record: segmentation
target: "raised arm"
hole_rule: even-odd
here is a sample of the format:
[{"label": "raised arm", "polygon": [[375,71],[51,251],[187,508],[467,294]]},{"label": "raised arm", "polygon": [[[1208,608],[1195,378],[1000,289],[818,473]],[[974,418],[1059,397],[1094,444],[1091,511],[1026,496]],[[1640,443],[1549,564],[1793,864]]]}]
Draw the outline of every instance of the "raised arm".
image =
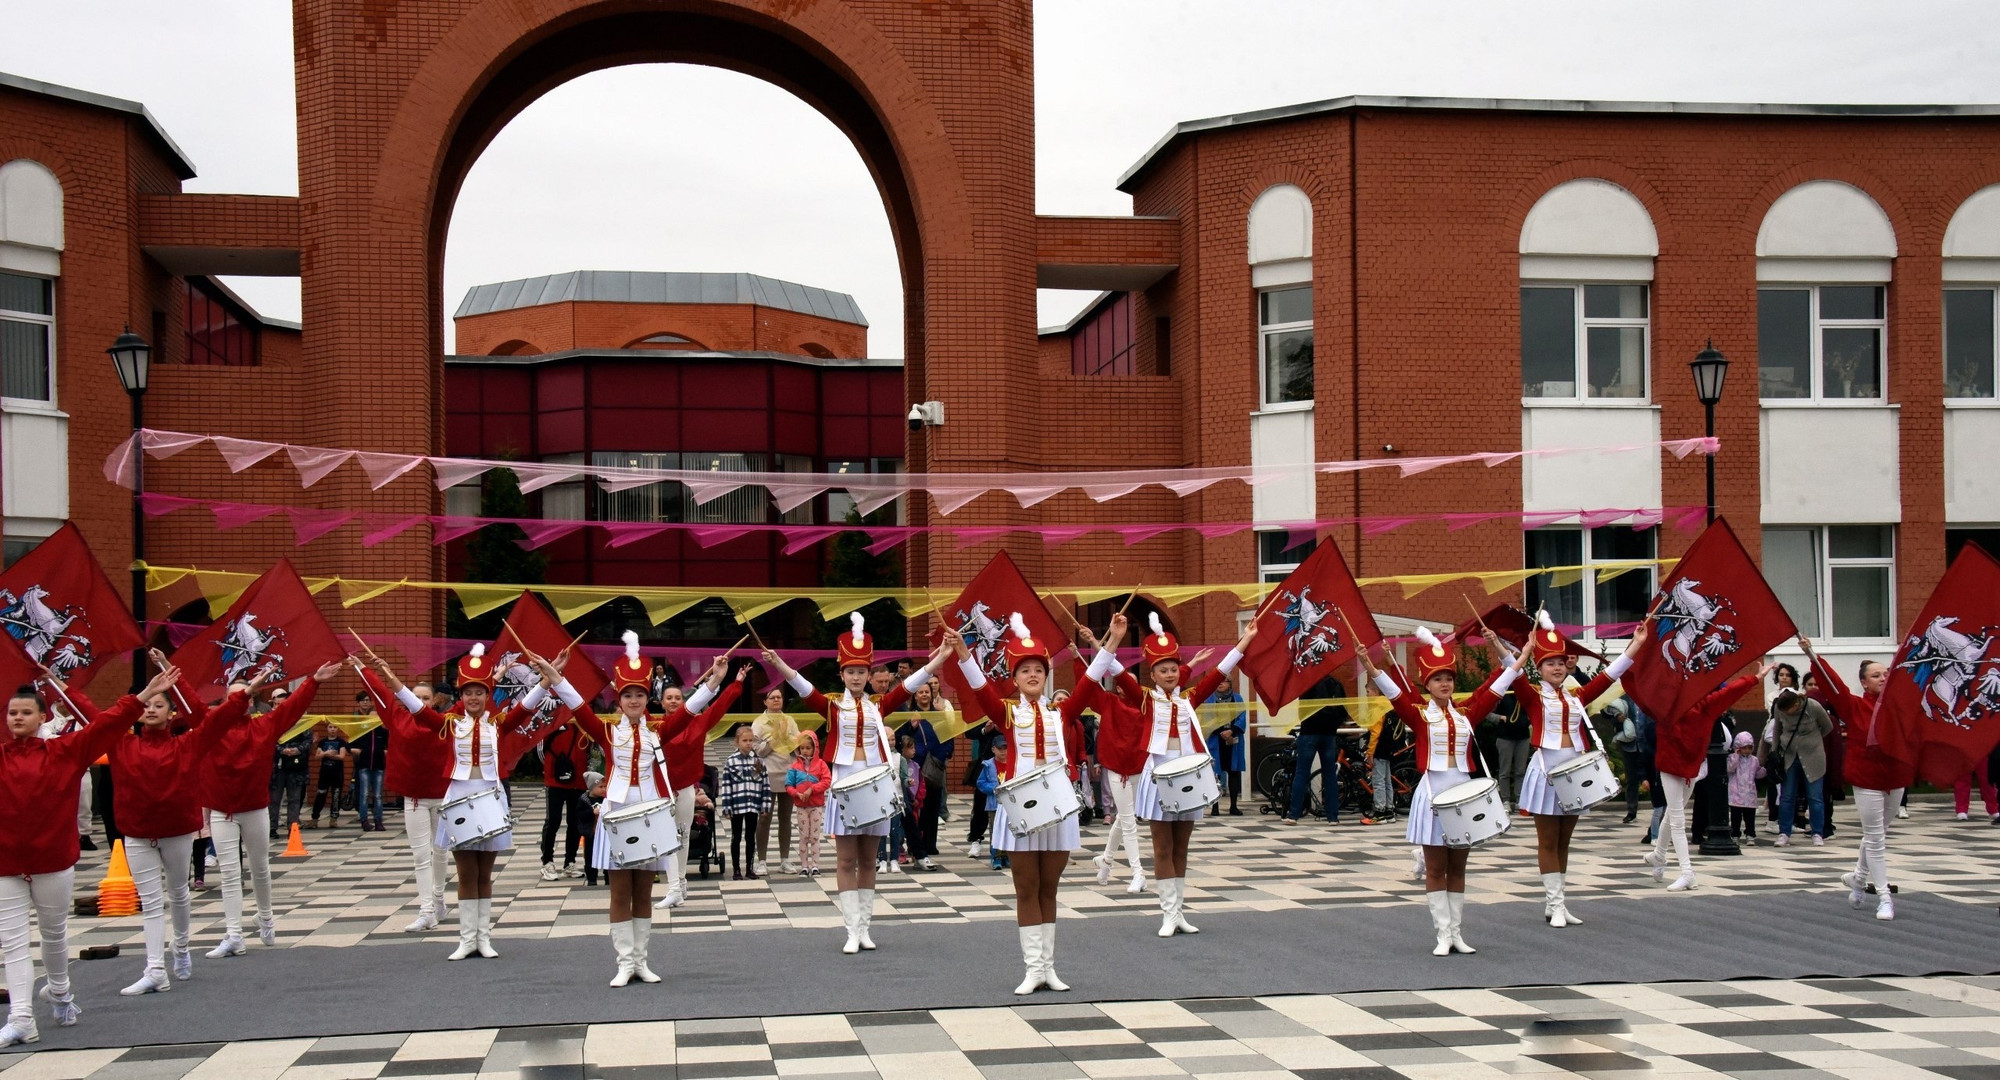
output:
[{"label": "raised arm", "polygon": [[1475,727],[1484,721],[1502,699],[1508,694],[1519,675],[1525,660],[1525,650],[1516,650],[1509,654],[1509,662],[1494,670],[1483,684],[1470,696],[1462,709]]},{"label": "raised arm", "polygon": [[84,727],[53,740],[53,744],[65,755],[71,767],[79,772],[105,754],[127,734],[143,710],[143,701],[170,688],[180,671],[170,666],[156,674],[139,695],[124,695],[111,707],[101,711],[80,691],[73,691],[51,672],[44,668],[44,678],[85,723]]},{"label": "raised arm", "polygon": [[780,677],[800,696],[801,704],[807,709],[823,717],[830,717],[831,703],[818,689],[785,662],[774,650],[765,647],[761,652],[765,663],[779,673]]},{"label": "raised arm", "polygon": [[1650,618],[1640,622],[1622,654],[1602,669],[1578,691],[1578,698],[1587,708],[1609,690],[1631,666],[1638,652],[1650,638],[1651,628]]},{"label": "raised arm", "polygon": [[265,737],[275,742],[283,732],[290,730],[309,709],[321,681],[338,673],[340,661],[336,660],[323,665],[312,675],[307,677],[294,692],[259,720]]}]

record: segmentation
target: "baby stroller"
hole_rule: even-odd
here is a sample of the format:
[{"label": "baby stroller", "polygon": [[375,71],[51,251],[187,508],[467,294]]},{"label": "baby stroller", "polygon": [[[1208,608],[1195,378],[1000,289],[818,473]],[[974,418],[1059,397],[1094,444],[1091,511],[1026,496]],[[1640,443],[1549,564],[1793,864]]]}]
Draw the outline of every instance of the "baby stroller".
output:
[{"label": "baby stroller", "polygon": [[705,770],[702,787],[710,794],[710,806],[697,805],[685,842],[688,862],[699,861],[699,877],[708,879],[711,859],[715,862],[718,875],[726,870],[726,858],[717,847],[716,838],[715,818],[718,812],[714,805],[714,769]]}]

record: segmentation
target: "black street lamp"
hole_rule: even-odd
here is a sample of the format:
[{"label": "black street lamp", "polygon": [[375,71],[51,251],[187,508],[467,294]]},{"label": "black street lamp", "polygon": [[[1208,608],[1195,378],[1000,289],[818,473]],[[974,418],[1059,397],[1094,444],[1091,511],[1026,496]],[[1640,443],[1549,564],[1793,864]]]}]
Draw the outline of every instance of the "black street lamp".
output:
[{"label": "black street lamp", "polygon": [[[1700,841],[1700,852],[1705,855],[1740,856],[1741,850],[1729,833],[1729,812],[1727,800],[1727,763],[1729,730],[1718,717],[1707,754],[1708,774],[1697,786],[1696,794],[1704,810],[1705,826]],[[1729,363],[1728,359],[1714,347],[1711,338],[1690,364],[1698,399],[1705,408],[1705,435],[1711,438],[1715,435],[1715,408],[1721,398]],[[1712,525],[1716,519],[1715,454],[1705,454],[1707,522]]]},{"label": "black street lamp", "polygon": [[[132,591],[132,612],[143,638],[147,618],[146,571],[139,567],[145,560],[143,497],[145,489],[143,473],[144,453],[137,436],[143,428],[143,396],[148,388],[151,348],[145,340],[131,331],[129,325],[107,350],[119,379],[131,401],[131,424],[134,435],[133,451],[134,485],[132,507],[133,552]],[[133,651],[131,690],[135,693],[146,686],[146,648],[143,643]]]},{"label": "black street lamp", "polygon": [[[1705,408],[1705,435],[1713,439],[1715,432],[1715,407],[1721,398],[1729,363],[1728,359],[1714,347],[1711,339],[1690,364],[1698,398]],[[1706,493],[1707,521],[1711,524],[1716,520],[1715,455],[1709,453],[1706,457]]]}]

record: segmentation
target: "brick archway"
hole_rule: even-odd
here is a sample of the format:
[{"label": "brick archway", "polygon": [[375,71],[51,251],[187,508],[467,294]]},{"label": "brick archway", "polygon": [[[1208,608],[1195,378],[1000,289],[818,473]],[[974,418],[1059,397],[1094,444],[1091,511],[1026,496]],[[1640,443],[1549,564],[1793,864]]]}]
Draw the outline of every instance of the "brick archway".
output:
[{"label": "brick archway", "polygon": [[[453,10],[294,0],[299,112],[306,417],[299,441],[403,453],[441,451],[449,403],[442,401],[443,249],[456,192],[480,152],[508,121],[547,90],[588,72],[635,63],[683,62],[728,68],[773,82],[819,109],[852,139],[883,195],[904,275],[907,389],[913,401],[948,397],[968,415],[1006,415],[1010,386],[1032,380],[1036,364],[1032,10],[1030,0],[992,0],[945,9],[927,0],[697,0],[665,4],[632,0],[471,0]],[[912,435],[905,452],[911,469],[1032,465],[1033,428],[1025,417],[1009,432],[943,429]],[[371,548],[336,543],[302,556],[322,572],[442,577],[441,552],[412,538]],[[329,503],[358,509],[437,512],[439,497],[422,482],[398,481],[374,492],[351,478],[325,495]],[[369,606],[367,622],[437,623],[435,598],[386,598]]]}]

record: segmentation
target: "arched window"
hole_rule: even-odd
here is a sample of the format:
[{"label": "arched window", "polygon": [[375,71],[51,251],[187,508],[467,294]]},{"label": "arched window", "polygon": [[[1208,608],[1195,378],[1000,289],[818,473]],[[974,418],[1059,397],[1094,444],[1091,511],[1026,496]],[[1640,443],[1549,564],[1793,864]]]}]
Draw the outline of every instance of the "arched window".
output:
[{"label": "arched window", "polygon": [[1821,180],[1797,185],[1774,202],[1760,225],[1756,244],[1759,323],[1758,365],[1761,397],[1766,400],[1883,400],[1885,395],[1886,287],[1898,249],[1893,227],[1880,206],[1862,190],[1844,182]]},{"label": "arched window", "polygon": [[530,342],[519,339],[511,339],[494,346],[487,355],[498,356],[533,355],[541,353],[542,349]]},{"label": "arched window", "polygon": [[2000,183],[1980,189],[1959,207],[1946,230],[1943,244],[1945,295],[1945,396],[1949,398],[1993,400],[1996,394],[1996,294],[2000,294]]},{"label": "arched window", "polygon": [[1248,254],[1258,313],[1261,399],[1264,409],[1309,408],[1314,400],[1313,368],[1312,209],[1309,197],[1297,186],[1285,184],[1266,189],[1252,204],[1248,224]]},{"label": "arched window", "polygon": [[0,396],[18,401],[55,405],[55,282],[60,274],[60,254],[63,248],[63,194],[59,181],[45,166],[26,158],[0,164]]},{"label": "arched window", "polygon": [[1520,236],[1522,396],[1532,401],[1589,400],[1598,403],[1647,402],[1651,284],[1658,247],[1657,233],[1645,206],[1625,188],[1602,179],[1584,178],[1564,182],[1543,195],[1527,215]]},{"label": "arched window", "polygon": [[628,349],[669,350],[704,350],[705,346],[691,338],[672,332],[658,332],[640,338],[627,345]]},{"label": "arched window", "polygon": [[817,342],[805,342],[798,346],[799,351],[805,355],[823,359],[829,359],[834,358],[835,354],[830,348]]}]

